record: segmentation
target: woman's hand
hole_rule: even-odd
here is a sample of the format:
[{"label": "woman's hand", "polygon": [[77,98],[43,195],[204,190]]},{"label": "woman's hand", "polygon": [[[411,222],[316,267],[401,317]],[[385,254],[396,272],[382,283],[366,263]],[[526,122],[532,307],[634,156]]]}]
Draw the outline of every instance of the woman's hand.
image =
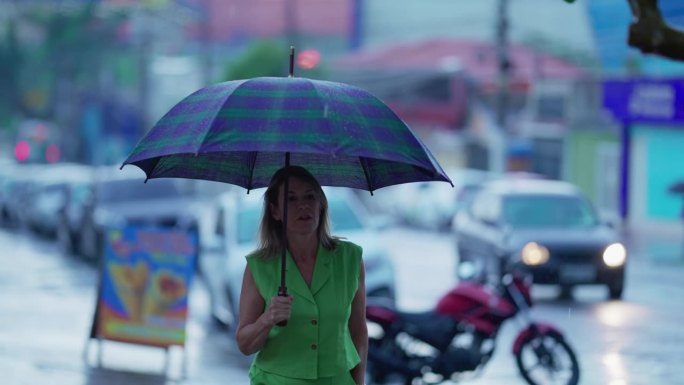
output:
[{"label": "woman's hand", "polygon": [[239,323],[237,328],[236,337],[239,350],[246,355],[250,355],[259,351],[265,345],[272,327],[278,323],[289,319],[291,312],[291,306],[293,299],[291,296],[282,297],[278,296],[273,298],[267,307],[265,301],[258,291],[252,275],[248,265],[245,270],[240,298]]},{"label": "woman's hand", "polygon": [[293,297],[289,295],[287,296],[274,296],[271,300],[269,305],[262,317],[267,323],[270,328],[277,324],[284,321],[288,321],[290,317]]}]

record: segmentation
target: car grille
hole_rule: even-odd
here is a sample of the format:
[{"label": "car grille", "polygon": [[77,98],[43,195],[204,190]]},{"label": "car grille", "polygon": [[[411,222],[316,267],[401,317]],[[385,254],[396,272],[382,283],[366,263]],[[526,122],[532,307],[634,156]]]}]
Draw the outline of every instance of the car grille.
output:
[{"label": "car grille", "polygon": [[128,221],[129,224],[139,226],[158,226],[168,228],[173,228],[177,226],[178,222],[177,218],[173,217],[165,217],[161,218],[133,218]]},{"label": "car grille", "polygon": [[551,260],[556,263],[578,263],[599,262],[601,261],[604,248],[597,246],[574,246],[570,247],[553,247],[549,248]]}]

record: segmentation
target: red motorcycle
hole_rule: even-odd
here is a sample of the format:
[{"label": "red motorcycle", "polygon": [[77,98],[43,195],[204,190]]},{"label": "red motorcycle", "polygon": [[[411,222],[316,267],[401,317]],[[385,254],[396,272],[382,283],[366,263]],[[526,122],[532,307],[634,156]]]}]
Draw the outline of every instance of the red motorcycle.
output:
[{"label": "red motorcycle", "polygon": [[367,306],[367,320],[369,324],[368,381],[373,384],[394,383],[398,380],[407,385],[419,384],[437,384],[447,380],[458,381],[476,376],[490,360],[495,351],[497,334],[502,324],[509,319],[519,319],[525,324],[513,343],[512,351],[521,375],[531,385],[552,384],[575,385],[579,382],[579,365],[575,354],[563,335],[557,328],[550,324],[531,321],[529,314],[532,303],[530,292],[532,281],[528,275],[517,272],[504,275],[499,284],[493,287],[470,281],[461,282],[440,299],[434,309],[426,312],[412,313],[401,312],[390,306],[370,302]]}]

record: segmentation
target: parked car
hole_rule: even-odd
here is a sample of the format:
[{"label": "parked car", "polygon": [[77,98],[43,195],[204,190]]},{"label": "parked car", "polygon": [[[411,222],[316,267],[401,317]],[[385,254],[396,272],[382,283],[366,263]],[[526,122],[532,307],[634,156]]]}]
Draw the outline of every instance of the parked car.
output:
[{"label": "parked car", "polygon": [[624,288],[627,251],[620,241],[619,233],[608,223],[600,219],[593,205],[575,185],[562,181],[522,178],[510,178],[487,183],[482,186],[467,207],[455,216],[453,227],[459,259],[458,268],[463,277],[473,275],[482,279],[498,277],[504,269],[513,264],[519,265],[530,271],[536,284],[551,284],[560,286],[562,296],[571,296],[573,286],[588,284],[601,284],[607,286],[610,298],[615,299],[621,298]]},{"label": "parked car", "polygon": [[152,179],[143,184],[144,178],[141,174],[102,172],[96,176],[82,209],[78,232],[79,236],[76,246],[77,253],[86,259],[97,262],[102,258],[104,233],[107,228],[123,227],[127,225],[158,226],[191,231],[197,231],[196,211],[202,203],[195,199],[193,195],[181,187],[181,181],[177,179]]},{"label": "parked car", "polygon": [[32,193],[40,182],[39,174],[44,169],[44,165],[34,164],[16,164],[6,169],[2,181],[2,218],[3,226],[17,228],[24,228],[28,227],[28,211],[32,204],[31,199]]},{"label": "parked car", "polygon": [[389,214],[395,217],[397,221],[412,227],[434,231],[449,231],[455,213],[470,196],[473,189],[481,183],[494,178],[494,173],[487,171],[472,169],[458,168],[458,169],[445,170],[455,186],[442,182],[421,182],[401,184],[387,187],[377,190],[372,197],[364,194],[364,200],[377,211]]},{"label": "parked car", "polygon": [[55,164],[44,165],[40,172],[36,173],[36,181],[31,187],[27,194],[28,202],[26,209],[26,219],[28,228],[40,235],[52,238],[56,236],[61,223],[60,216],[66,205],[70,187],[75,184],[82,184],[92,180],[92,168],[86,165],[70,163],[59,163]]},{"label": "parked car", "polygon": [[[200,221],[200,237],[202,244],[200,259],[200,272],[204,278],[210,294],[211,312],[213,318],[223,324],[232,326],[237,318],[242,279],[246,263],[245,256],[256,249],[258,226],[262,209],[263,190],[252,191],[248,194],[241,190],[225,193],[218,197],[216,209],[212,211],[212,217],[204,215],[204,221]],[[366,273],[366,288],[367,296],[381,298],[393,303],[395,299],[395,275],[392,261],[378,234],[379,229],[374,223],[359,199],[352,190],[341,188],[326,190],[333,235],[342,236],[362,246]]]}]

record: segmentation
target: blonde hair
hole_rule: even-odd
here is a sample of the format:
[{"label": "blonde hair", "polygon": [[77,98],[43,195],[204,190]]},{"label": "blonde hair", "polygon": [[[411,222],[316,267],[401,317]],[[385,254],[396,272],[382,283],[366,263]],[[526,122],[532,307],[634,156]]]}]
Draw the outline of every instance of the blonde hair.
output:
[{"label": "blonde hair", "polygon": [[271,204],[278,208],[278,197],[286,177],[297,178],[309,184],[313,187],[316,198],[320,204],[319,223],[317,230],[317,237],[320,244],[327,249],[331,250],[336,247],[336,242],[338,238],[330,235],[330,221],[328,213],[328,202],[324,192],[321,186],[314,176],[307,170],[300,166],[288,166],[280,169],[274,174],[264,195],[263,203],[262,216],[259,228],[259,243],[255,254],[263,258],[270,258],[279,256],[282,251],[284,244],[282,237],[282,230],[283,222],[274,218],[271,214],[270,208]]}]

